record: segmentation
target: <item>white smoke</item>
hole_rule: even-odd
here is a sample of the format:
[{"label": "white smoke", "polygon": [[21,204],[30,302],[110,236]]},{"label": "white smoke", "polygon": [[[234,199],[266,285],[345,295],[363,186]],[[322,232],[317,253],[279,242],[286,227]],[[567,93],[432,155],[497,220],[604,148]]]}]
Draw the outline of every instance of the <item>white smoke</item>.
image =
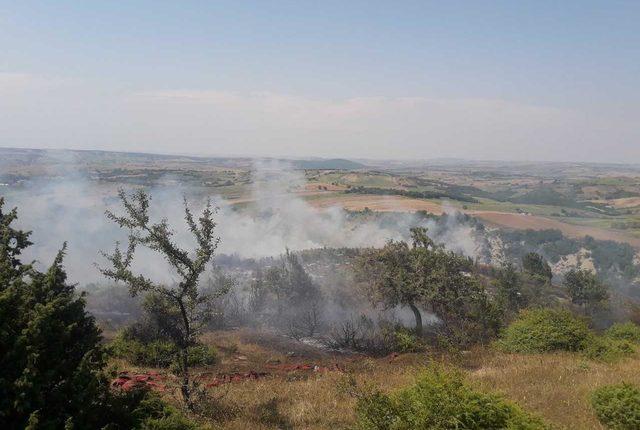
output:
[{"label": "white smoke", "polygon": [[[408,214],[392,225],[383,224],[372,219],[352,221],[339,206],[320,209],[314,207],[293,191],[304,186],[305,180],[302,174],[280,163],[260,163],[255,165],[251,195],[246,205],[240,208],[218,196],[212,196],[213,202],[218,208],[216,234],[222,239],[217,253],[234,254],[247,259],[279,255],[287,249],[296,250],[324,247],[379,247],[389,240],[407,239],[410,227],[415,224],[415,218]],[[106,209],[122,214],[120,203],[115,195],[116,185],[96,182],[75,175],[45,182],[38,181],[7,194],[7,209],[16,205],[19,210],[18,226],[33,231],[32,240],[34,244],[25,255],[25,259],[35,259],[43,266],[49,264],[64,242],[68,243],[65,265],[71,281],[82,284],[105,281],[93,263],[106,264],[99,251],[112,252],[116,240],[126,244],[126,233],[105,218]],[[150,212],[156,219],[167,218],[174,229],[176,243],[189,248],[194,242],[184,223],[183,195],[187,196],[194,214],[204,206],[205,199],[201,196],[193,198],[194,190],[177,186],[149,188],[152,198]],[[454,217],[450,217],[445,229],[438,228],[432,220],[422,223],[452,250],[474,257],[477,245],[472,236],[472,228],[458,223]],[[154,279],[170,282],[177,278],[159,257],[141,248],[137,253],[136,268]]]}]

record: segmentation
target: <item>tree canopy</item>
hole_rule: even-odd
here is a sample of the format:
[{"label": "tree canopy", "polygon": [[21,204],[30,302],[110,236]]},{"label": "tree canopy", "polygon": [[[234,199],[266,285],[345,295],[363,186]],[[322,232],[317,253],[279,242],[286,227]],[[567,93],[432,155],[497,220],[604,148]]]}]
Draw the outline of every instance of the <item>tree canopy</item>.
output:
[{"label": "tree canopy", "polygon": [[489,302],[484,288],[473,272],[473,264],[470,259],[446,250],[430,238],[425,228],[415,228],[411,230],[412,244],[401,241],[389,241],[382,249],[372,249],[365,253],[358,264],[359,277],[365,284],[372,301],[387,308],[398,306],[408,306],[413,311],[416,321],[416,331],[422,333],[422,317],[420,308],[429,310],[442,320],[444,329],[450,332],[458,330],[471,320],[480,321],[487,313]]}]

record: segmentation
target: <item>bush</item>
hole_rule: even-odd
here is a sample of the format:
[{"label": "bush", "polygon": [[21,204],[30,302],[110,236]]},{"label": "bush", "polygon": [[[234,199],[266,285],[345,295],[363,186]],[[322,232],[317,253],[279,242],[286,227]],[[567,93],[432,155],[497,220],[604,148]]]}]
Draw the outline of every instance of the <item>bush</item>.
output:
[{"label": "bush", "polygon": [[425,347],[420,338],[411,330],[390,321],[382,320],[377,322],[364,315],[357,318],[351,318],[332,328],[325,343],[328,347],[336,349],[347,349],[376,356],[380,356],[395,352],[422,352]]},{"label": "bush", "polygon": [[203,366],[215,364],[218,358],[216,347],[200,344],[188,348],[188,354],[189,366]]},{"label": "bush", "polygon": [[590,340],[586,342],[583,352],[586,358],[593,360],[609,362],[614,362],[620,359],[631,355],[635,352],[635,348],[629,341],[610,338],[606,336],[593,336]]},{"label": "bush", "polygon": [[606,336],[612,339],[623,340],[636,343],[640,343],[640,327],[632,322],[627,322],[625,323],[617,323],[612,325],[605,333]]},{"label": "bush", "polygon": [[630,430],[640,428],[640,389],[632,385],[623,383],[621,384],[605,386],[598,389],[591,395],[591,403],[600,422],[604,425],[611,429],[620,430]]},{"label": "bush", "polygon": [[123,359],[135,365],[158,367],[169,367],[175,360],[177,349],[172,343],[164,341],[153,341],[146,343],[133,339],[129,339],[121,333],[110,343],[110,348],[113,355]]},{"label": "bush", "polygon": [[[110,344],[110,349],[113,355],[119,358],[126,360],[132,364],[140,366],[146,366],[166,368],[178,365],[177,364],[179,350],[173,343],[161,340],[156,340],[145,342],[127,337],[126,332],[120,332]],[[214,364],[217,359],[217,351],[213,346],[197,345],[189,348],[189,366],[201,366]]]},{"label": "bush", "polygon": [[358,419],[356,427],[362,430],[405,429],[528,429],[542,429],[547,428],[541,420],[524,412],[521,408],[497,395],[481,393],[472,389],[463,381],[462,374],[457,371],[434,366],[429,368],[419,376],[415,384],[392,395],[387,395],[377,391],[361,396],[357,403],[356,410]]},{"label": "bush", "polygon": [[118,401],[112,407],[113,412],[117,418],[115,419],[116,428],[127,428],[145,430],[194,430],[198,427],[183,415],[174,407],[166,403],[156,394],[146,389],[138,389],[128,392],[121,392],[116,398]]},{"label": "bush", "polygon": [[534,353],[539,353],[551,351],[578,351],[585,348],[585,343],[591,339],[592,335],[585,321],[575,316],[570,311],[553,309],[538,309],[522,311],[518,318],[505,329],[501,335],[501,339],[497,343],[498,347],[507,352]]},{"label": "bush", "polygon": [[396,351],[402,353],[420,352],[424,350],[425,346],[417,335],[412,331],[403,327],[397,327],[393,332],[395,348]]}]

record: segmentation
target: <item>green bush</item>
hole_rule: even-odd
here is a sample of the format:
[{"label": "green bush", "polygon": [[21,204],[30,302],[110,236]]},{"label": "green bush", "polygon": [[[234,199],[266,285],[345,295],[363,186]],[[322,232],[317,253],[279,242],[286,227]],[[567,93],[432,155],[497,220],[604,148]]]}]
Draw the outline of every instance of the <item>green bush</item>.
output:
[{"label": "green bush", "polygon": [[159,367],[168,367],[175,361],[175,357],[177,353],[177,348],[169,342],[157,341],[152,341],[148,343],[143,343],[137,340],[127,338],[121,333],[110,343],[110,349],[114,356],[124,359],[135,365]]},{"label": "green bush", "polygon": [[630,341],[616,339],[605,336],[595,336],[595,335],[586,342],[583,352],[586,358],[593,360],[609,362],[614,362],[622,358],[632,355],[636,351],[633,345]]},{"label": "green bush", "polygon": [[612,339],[623,340],[636,343],[640,343],[640,326],[632,322],[627,322],[625,323],[617,323],[612,325],[605,333],[606,336]]},{"label": "green bush", "polygon": [[364,430],[380,430],[393,429],[397,430],[422,429],[442,430],[451,429],[543,429],[548,428],[541,420],[524,412],[521,408],[497,395],[478,392],[469,387],[464,381],[460,372],[444,368],[433,366],[420,375],[414,385],[393,394],[387,395],[377,391],[361,396],[358,401],[356,411],[358,419],[357,428]]},{"label": "green bush", "polygon": [[123,390],[111,391],[108,400],[108,408],[103,411],[104,417],[99,421],[106,423],[89,428],[101,428],[107,430],[127,429],[138,430],[194,430],[198,427],[184,416],[177,408],[167,403],[157,394],[145,387],[127,391]]},{"label": "green bush", "polygon": [[618,430],[634,430],[640,428],[640,389],[633,385],[622,383],[624,384],[611,385],[602,387],[593,392],[591,399],[591,403],[600,422],[604,425],[611,429]]},{"label": "green bush", "polygon": [[420,352],[424,350],[424,345],[419,338],[414,332],[405,328],[398,328],[393,332],[394,337],[395,349],[398,352],[404,353],[415,352]]},{"label": "green bush", "polygon": [[218,358],[216,347],[200,344],[194,346],[189,348],[188,353],[189,366],[203,366],[215,364]]},{"label": "green bush", "polygon": [[507,352],[534,353],[539,353],[551,351],[578,351],[584,349],[586,342],[591,339],[592,335],[585,321],[566,310],[552,309],[523,310],[516,320],[504,329],[497,343],[498,347]]},{"label": "green bush", "polygon": [[[128,338],[125,333],[119,333],[110,345],[110,349],[113,355],[119,358],[126,360],[134,365],[166,368],[178,365],[177,364],[179,350],[173,343],[167,341],[155,340],[145,343],[135,339]],[[217,351],[213,346],[197,345],[189,348],[189,366],[201,366],[214,364],[217,359]]]}]

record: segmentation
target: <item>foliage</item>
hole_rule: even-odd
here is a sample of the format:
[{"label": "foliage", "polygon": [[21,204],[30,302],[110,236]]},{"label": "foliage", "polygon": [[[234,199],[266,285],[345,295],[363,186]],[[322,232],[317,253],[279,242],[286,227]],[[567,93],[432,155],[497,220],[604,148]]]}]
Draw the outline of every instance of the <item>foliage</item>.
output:
[{"label": "foliage", "polygon": [[366,285],[368,298],[376,304],[380,304],[387,308],[398,306],[407,306],[413,311],[416,321],[416,334],[422,335],[422,317],[419,307],[430,308],[442,321],[441,329],[444,335],[462,338],[458,334],[472,329],[477,332],[474,336],[482,336],[482,332],[495,329],[495,320],[486,318],[494,315],[485,290],[477,278],[472,272],[473,266],[469,259],[448,251],[427,236],[425,228],[411,228],[412,246],[403,241],[390,241],[381,249],[372,249],[362,255],[357,265],[358,276]]},{"label": "foliage", "polygon": [[627,322],[625,323],[617,323],[608,328],[605,334],[608,337],[613,339],[630,341],[628,342],[640,343],[640,326],[632,322]]},{"label": "foliage", "polygon": [[523,281],[521,275],[516,270],[513,264],[508,264],[499,270],[496,276],[497,291],[498,297],[504,308],[511,312],[516,312],[527,305],[528,301],[526,296],[523,293]]},{"label": "foliage", "polygon": [[281,258],[279,263],[269,268],[260,283],[255,283],[252,287],[251,304],[259,308],[265,305],[260,303],[261,300],[265,300],[258,288],[264,288],[271,297],[271,301],[274,306],[270,313],[270,318],[274,325],[284,329],[294,337],[313,336],[321,325],[322,307],[322,294],[318,285],[305,270],[298,256],[288,250]]},{"label": "foliage", "polygon": [[16,208],[8,213],[2,211],[3,201],[0,197],[0,369],[0,421],[6,429],[102,428],[111,430],[130,429],[167,429],[178,430],[194,428],[157,398],[150,407],[150,393],[136,390],[128,393],[111,393],[104,372],[104,352],[100,344],[100,333],[92,317],[86,313],[84,297],[76,294],[73,286],[68,284],[63,265],[64,245],[47,272],[40,272],[30,264],[23,264],[19,257],[30,244],[28,232],[12,229],[11,224],[18,217]]},{"label": "foliage", "polygon": [[68,283],[62,264],[66,244],[46,272],[39,272],[31,264],[23,264],[20,260],[21,253],[31,244],[29,240],[30,232],[12,229],[11,225],[17,218],[16,208],[7,213],[2,212],[3,201],[0,197],[0,370],[0,421],[4,422],[7,428],[24,428],[28,421],[37,422],[40,427],[62,427],[67,423],[88,426],[93,420],[93,414],[105,395],[101,387],[103,380],[100,374],[103,364],[103,352],[99,344],[100,335],[93,318],[86,313],[84,298],[75,294],[74,287]]},{"label": "foliage", "polygon": [[390,395],[384,394],[377,390],[359,395],[356,410],[358,419],[357,426],[360,430],[407,429],[519,429],[542,429],[547,428],[541,420],[525,412],[518,406],[497,395],[483,393],[475,390],[465,383],[461,372],[441,367],[431,366],[421,374],[413,385]]},{"label": "foliage", "polygon": [[403,327],[396,327],[393,332],[395,345],[394,350],[398,352],[403,353],[420,352],[424,350],[424,345],[419,337],[415,335],[415,333]]},{"label": "foliage", "polygon": [[541,253],[551,261],[555,263],[565,256],[576,253],[583,249],[587,252],[594,264],[597,273],[601,279],[606,279],[611,286],[626,290],[630,281],[640,275],[640,266],[635,259],[636,251],[631,245],[624,243],[607,240],[597,240],[589,236],[579,239],[565,237],[561,231],[552,229],[544,230],[529,230],[504,231],[497,233],[506,247],[506,253],[516,258],[520,258],[531,252]]},{"label": "foliage", "polygon": [[[190,397],[189,355],[187,350],[195,344],[197,335],[206,325],[212,314],[212,303],[218,296],[204,294],[198,289],[200,277],[212,259],[220,239],[213,236],[216,224],[213,220],[214,210],[209,200],[197,222],[184,199],[185,221],[197,244],[197,248],[191,252],[180,247],[173,239],[174,232],[170,228],[166,219],[153,224],[149,215],[150,197],[143,190],[139,190],[130,197],[121,189],[118,194],[125,210],[125,216],[119,216],[107,210],[107,217],[120,227],[129,231],[127,250],[123,253],[117,244],[112,254],[102,253],[112,266],[100,269],[104,276],[115,281],[122,281],[127,285],[131,294],[136,295],[141,292],[151,292],[153,300],[147,304],[149,311],[168,338],[180,351],[180,371],[182,378],[181,392],[188,407],[192,408]],[[137,246],[143,246],[162,255],[181,280],[174,285],[155,282],[142,274],[135,274],[131,268]]]},{"label": "foliage", "polygon": [[532,353],[538,353],[561,350],[568,351],[578,351],[584,349],[586,343],[592,335],[586,322],[566,310],[552,309],[539,309],[525,310],[520,313],[517,319],[504,329],[497,344],[502,349],[509,352]]},{"label": "foliage", "polygon": [[633,344],[626,340],[613,339],[605,336],[597,336],[593,335],[586,341],[582,352],[585,357],[592,360],[608,362],[614,362],[631,355],[636,351]]},{"label": "foliage", "polygon": [[596,275],[590,271],[571,269],[565,276],[563,284],[573,303],[581,306],[590,307],[595,305],[608,299],[609,295],[606,286],[600,282]]},{"label": "foliage", "polygon": [[447,198],[464,202],[474,203],[478,203],[478,200],[474,198],[459,192],[457,190],[453,189],[445,191],[423,191],[407,190],[388,188],[369,187],[357,186],[346,190],[345,193],[371,194],[378,195],[398,195],[411,198],[426,199]]},{"label": "foliage", "polygon": [[591,396],[591,404],[600,422],[604,425],[611,429],[618,430],[632,430],[640,428],[640,389],[634,385],[623,383],[621,384],[604,386],[594,391]]},{"label": "foliage", "polygon": [[103,429],[112,430],[136,429],[143,430],[194,430],[198,427],[189,420],[174,407],[163,401],[158,395],[147,389],[142,388],[128,391],[117,391],[110,396],[109,413],[111,422]]},{"label": "foliage", "polygon": [[[124,359],[133,364],[139,366],[147,366],[164,368],[171,367],[179,369],[179,364],[180,352],[176,345],[169,341],[157,339],[146,343],[134,338],[127,337],[126,332],[121,332],[116,337],[109,345],[114,356]],[[217,359],[217,352],[215,347],[197,344],[189,347],[188,353],[189,353],[188,361],[190,366],[201,366],[214,364]]]},{"label": "foliage", "polygon": [[539,278],[548,282],[550,282],[552,277],[552,273],[551,268],[541,255],[534,252],[530,252],[522,258],[522,263],[523,271],[528,274]]}]

